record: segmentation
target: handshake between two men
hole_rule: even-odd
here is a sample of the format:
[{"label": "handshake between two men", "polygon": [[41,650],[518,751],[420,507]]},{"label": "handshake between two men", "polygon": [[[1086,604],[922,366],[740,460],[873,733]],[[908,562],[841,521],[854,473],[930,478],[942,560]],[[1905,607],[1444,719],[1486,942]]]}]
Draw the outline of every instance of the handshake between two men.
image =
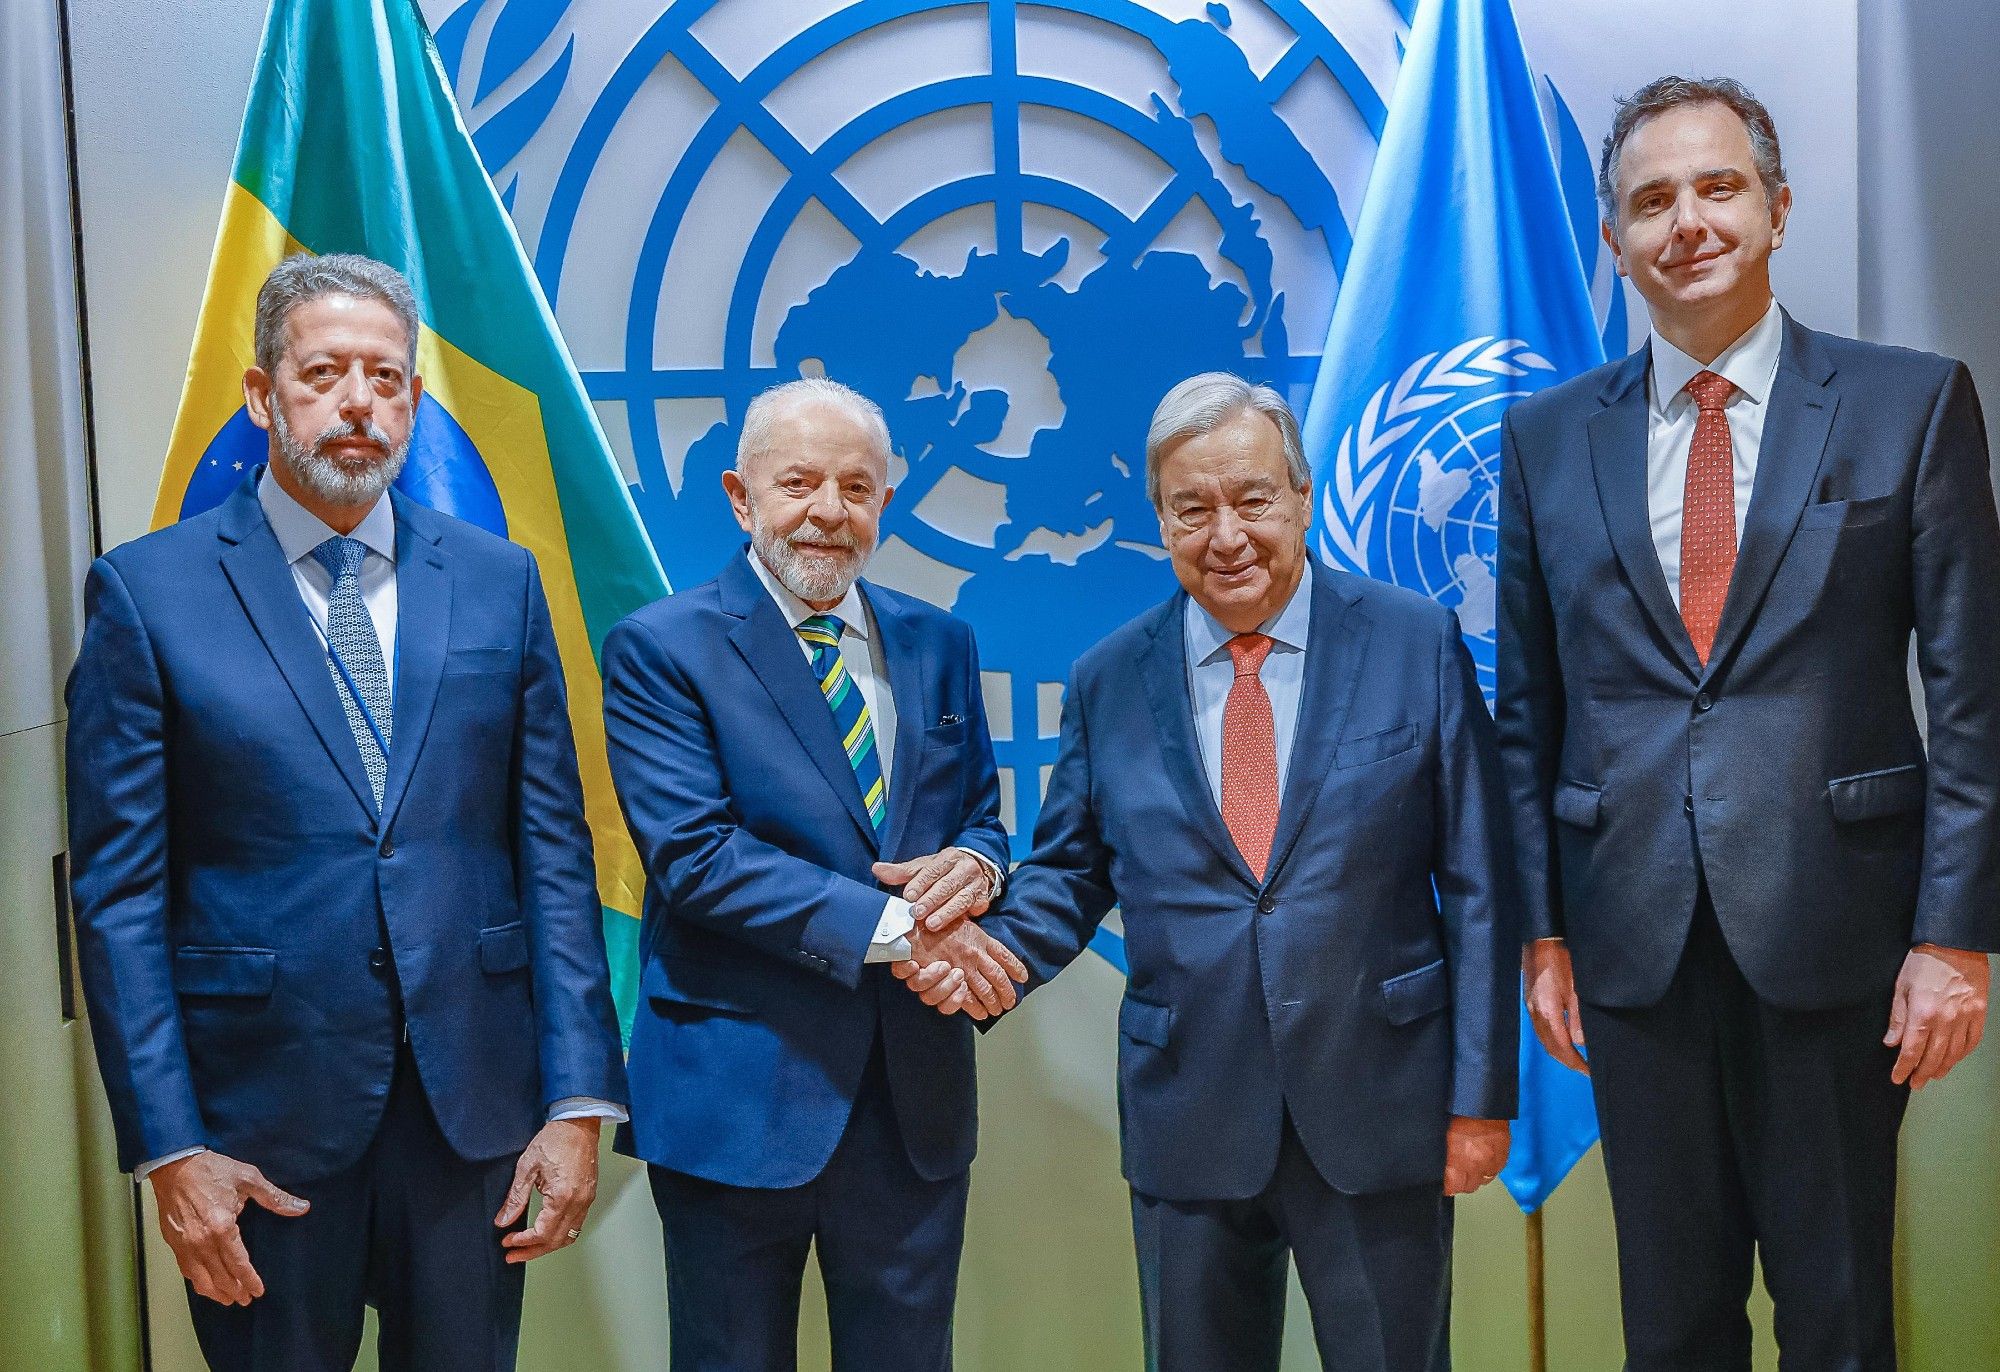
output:
[{"label": "handshake between two men", "polygon": [[900,888],[915,923],[908,936],[910,958],[892,963],[890,970],[927,1004],[945,1015],[962,1011],[975,1020],[994,1019],[1018,1004],[1017,984],[1028,981],[1028,968],[1012,950],[973,923],[986,913],[998,891],[985,864],[963,849],[948,849],[930,856],[899,863],[879,862],[872,869],[878,880]]}]

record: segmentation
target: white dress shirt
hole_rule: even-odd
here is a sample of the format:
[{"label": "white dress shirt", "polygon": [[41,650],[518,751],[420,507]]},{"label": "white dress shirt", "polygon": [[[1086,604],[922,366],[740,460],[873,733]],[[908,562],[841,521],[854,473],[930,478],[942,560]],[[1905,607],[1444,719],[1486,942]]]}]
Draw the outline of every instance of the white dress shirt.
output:
[{"label": "white dress shirt", "polygon": [[[753,551],[748,562],[786,620],[795,629],[806,619],[821,613],[837,616],[843,623],[841,654],[849,677],[860,692],[875,733],[877,754],[887,797],[891,785],[897,714],[878,631],[857,584],[851,586],[833,609],[819,612],[792,593]],[[911,903],[893,893],[886,898],[884,910],[863,961],[867,963],[902,961],[912,956],[908,936],[915,926]],[[987,874],[991,892],[997,896],[1002,879],[996,866],[981,854],[960,848],[978,861]],[[808,664],[812,657],[812,645],[800,637],[797,644]]]},{"label": "white dress shirt", "polygon": [[[1220,808],[1222,793],[1223,720],[1227,699],[1235,678],[1234,664],[1227,645],[1234,635],[1190,597],[1185,612],[1186,659],[1198,743],[1211,794]],[[1279,794],[1283,795],[1301,701],[1306,647],[1310,625],[1312,577],[1308,569],[1284,606],[1256,630],[1274,641],[1258,675],[1272,705]]]},{"label": "white dress shirt", "polygon": [[1684,387],[1699,371],[1712,371],[1736,387],[1724,409],[1733,451],[1734,512],[1739,543],[1753,489],[1768,404],[1780,357],[1783,334],[1782,314],[1775,299],[1762,318],[1706,367],[1655,333],[1651,340],[1647,466],[1648,513],[1653,541],[1673,600],[1679,605],[1682,522],[1687,466],[1700,409]]},{"label": "white dress shirt", "polygon": [[[305,508],[265,470],[259,482],[257,495],[323,645],[326,641],[328,610],[334,578],[311,552],[338,533]],[[395,520],[392,502],[384,494],[349,535],[367,545],[359,576],[363,605],[374,624],[382,650],[392,698],[395,689],[398,606],[395,570]],[[623,1107],[587,1096],[557,1100],[550,1107],[549,1120],[597,1117],[623,1121],[629,1117]],[[208,1149],[196,1146],[149,1160],[135,1169],[135,1178],[142,1178],[158,1167]]]}]

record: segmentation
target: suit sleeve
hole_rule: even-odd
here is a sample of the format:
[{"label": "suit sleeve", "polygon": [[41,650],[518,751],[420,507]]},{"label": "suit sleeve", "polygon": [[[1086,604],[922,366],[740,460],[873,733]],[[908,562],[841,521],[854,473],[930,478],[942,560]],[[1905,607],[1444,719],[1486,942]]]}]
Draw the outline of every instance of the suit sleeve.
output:
[{"label": "suit sleeve", "polygon": [[523,685],[515,738],[515,866],[529,938],[543,1105],[581,1096],[625,1105],[629,1100],[609,979],[593,854],[560,659],[538,568],[529,554],[524,616]]},{"label": "suit sleeve", "polygon": [[791,855],[741,827],[728,796],[707,711],[690,677],[649,627],[628,618],[609,634],[604,645],[604,704],[610,765],[623,813],[649,876],[672,918],[686,920],[853,989],[859,985],[867,951],[886,904],[884,891]]},{"label": "suit sleeve", "polygon": [[1455,614],[1449,614],[1438,657],[1439,758],[1433,805],[1433,875],[1445,937],[1452,988],[1454,1067],[1449,1113],[1481,1119],[1510,1119],[1515,1115],[1518,1065],[1520,932],[1504,788],[1493,727]]},{"label": "suit sleeve", "polygon": [[1016,951],[1030,971],[1027,991],[1052,979],[1087,947],[1096,928],[1115,903],[1109,872],[1111,854],[1101,833],[1094,803],[1091,759],[1083,697],[1086,689],[1072,672],[1061,717],[1058,752],[1034,834],[1033,849],[1024,863],[1013,872],[999,906],[980,921],[980,928]]},{"label": "suit sleeve", "polygon": [[2000,520],[1996,520],[1985,432],[1977,397],[1966,367],[1955,363],[1935,403],[1919,462],[1912,509],[1912,587],[1917,658],[1926,704],[1929,758],[1922,871],[1913,941],[1987,952],[2000,951],[2000,620],[1994,613],[2000,594]]},{"label": "suit sleeve", "polygon": [[1503,418],[1499,550],[1499,601],[1497,735],[1509,817],[1523,940],[1563,937],[1563,916],[1551,831],[1553,804],[1565,725],[1565,709],[1554,615],[1543,576],[1530,506],[1510,415]]},{"label": "suit sleeve", "polygon": [[176,994],[168,929],[169,887],[167,701],[153,648],[136,605],[113,564],[99,558],[86,581],[86,625],[81,648],[67,685],[66,785],[79,961],[95,1050],[111,1108],[121,1170],[210,1144],[196,1096]]},{"label": "suit sleeve", "polygon": [[1000,791],[999,778],[984,702],[977,645],[969,624],[962,627],[965,639],[967,698],[966,713],[971,774],[967,780],[964,825],[951,844],[979,854],[992,862],[1001,874],[1007,871],[1010,856],[1008,835],[1000,817]]}]

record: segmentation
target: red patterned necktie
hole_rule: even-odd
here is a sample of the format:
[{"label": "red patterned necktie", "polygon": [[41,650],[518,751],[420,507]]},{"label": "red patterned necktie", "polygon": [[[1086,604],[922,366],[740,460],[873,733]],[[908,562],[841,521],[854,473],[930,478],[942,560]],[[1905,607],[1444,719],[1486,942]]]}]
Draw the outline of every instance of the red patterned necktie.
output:
[{"label": "red patterned necktie", "polygon": [[1257,880],[1263,881],[1275,835],[1279,804],[1273,706],[1258,674],[1274,643],[1263,634],[1250,633],[1234,636],[1227,644],[1236,674],[1225,705],[1223,720],[1221,814],[1234,842]]},{"label": "red patterned necktie", "polygon": [[1698,406],[1699,412],[1687,464],[1683,510],[1680,569],[1680,602],[1682,617],[1702,666],[1707,666],[1737,555],[1733,447],[1724,407],[1736,388],[1722,376],[1706,370],[1697,373],[1684,388]]}]

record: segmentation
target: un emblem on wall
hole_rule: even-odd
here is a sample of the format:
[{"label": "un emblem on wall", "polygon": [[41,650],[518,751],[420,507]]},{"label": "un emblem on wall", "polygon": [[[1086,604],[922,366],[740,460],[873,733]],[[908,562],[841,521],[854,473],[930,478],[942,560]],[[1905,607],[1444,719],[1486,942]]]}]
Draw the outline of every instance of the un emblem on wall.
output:
[{"label": "un emblem on wall", "polygon": [[[1145,426],[1160,395],[1187,374],[1224,368],[1277,386],[1302,405],[1350,239],[1334,174],[1357,195],[1385,114],[1380,95],[1319,13],[1295,3],[1185,5],[1180,18],[1124,0],[972,5],[906,0],[779,8],[684,0],[619,35],[622,54],[591,54],[601,16],[548,62],[562,5],[467,0],[439,25],[439,47],[634,486],[634,497],[672,584],[710,577],[741,542],[720,488],[747,400],[776,380],[826,373],[866,393],[884,409],[896,451],[895,492],[870,577],[951,607],[978,630],[1010,829],[1025,849],[1054,747],[1062,684],[1076,655],[1174,586],[1143,480]],[[1341,9],[1345,31],[1376,27],[1376,57],[1392,52],[1399,19],[1385,0],[1372,20]],[[624,218],[631,226],[616,243],[592,226]],[[475,63],[475,24],[491,24]]]}]

